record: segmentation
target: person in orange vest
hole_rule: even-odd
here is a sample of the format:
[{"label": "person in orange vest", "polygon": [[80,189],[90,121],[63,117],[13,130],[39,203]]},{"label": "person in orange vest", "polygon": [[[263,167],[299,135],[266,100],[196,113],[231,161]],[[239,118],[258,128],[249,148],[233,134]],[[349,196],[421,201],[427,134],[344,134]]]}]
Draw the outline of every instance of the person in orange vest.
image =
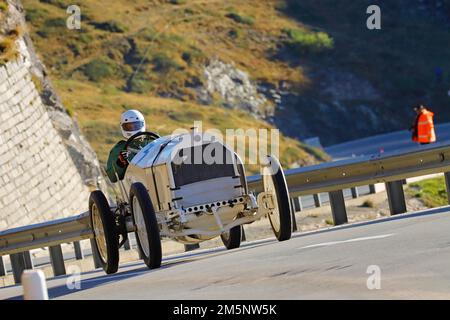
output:
[{"label": "person in orange vest", "polygon": [[433,119],[434,113],[428,110],[425,106],[421,105],[414,108],[417,115],[414,123],[410,130],[412,131],[412,140],[419,143],[423,145],[432,143],[436,142],[436,136],[435,132]]}]

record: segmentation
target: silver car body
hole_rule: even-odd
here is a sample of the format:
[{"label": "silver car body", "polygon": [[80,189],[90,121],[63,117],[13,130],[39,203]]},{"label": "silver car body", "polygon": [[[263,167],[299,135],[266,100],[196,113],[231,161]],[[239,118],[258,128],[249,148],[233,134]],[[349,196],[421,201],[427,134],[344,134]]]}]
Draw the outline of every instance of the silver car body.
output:
[{"label": "silver car body", "polygon": [[[184,243],[196,243],[214,238],[236,226],[252,222],[260,218],[269,211],[260,207],[270,207],[270,205],[261,206],[264,196],[264,192],[256,198],[248,192],[244,168],[240,157],[232,150],[208,134],[202,134],[201,139],[195,143],[191,143],[196,137],[194,132],[179,135],[162,137],[147,145],[136,154],[127,169],[123,182],[124,188],[130,190],[131,185],[136,182],[144,183],[148,191],[160,225],[160,235]],[[215,155],[223,148],[223,153],[216,160],[220,158],[225,160],[210,164],[192,162],[194,155],[209,149],[216,149]],[[186,161],[191,152],[191,161]]]}]

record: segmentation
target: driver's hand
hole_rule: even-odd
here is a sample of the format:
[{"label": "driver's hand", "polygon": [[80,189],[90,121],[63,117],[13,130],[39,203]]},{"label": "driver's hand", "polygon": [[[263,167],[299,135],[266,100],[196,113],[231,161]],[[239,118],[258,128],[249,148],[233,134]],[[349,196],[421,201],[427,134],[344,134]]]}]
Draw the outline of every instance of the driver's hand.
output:
[{"label": "driver's hand", "polygon": [[128,164],[128,155],[127,151],[121,151],[119,154],[117,164],[121,167],[126,167]]}]

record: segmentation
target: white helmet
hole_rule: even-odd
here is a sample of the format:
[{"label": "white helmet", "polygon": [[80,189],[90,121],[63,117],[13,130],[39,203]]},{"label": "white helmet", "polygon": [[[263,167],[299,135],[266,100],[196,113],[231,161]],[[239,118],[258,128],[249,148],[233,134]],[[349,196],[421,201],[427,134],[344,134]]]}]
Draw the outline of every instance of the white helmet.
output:
[{"label": "white helmet", "polygon": [[123,136],[127,139],[128,139],[135,134],[139,132],[145,132],[145,119],[143,115],[139,111],[135,110],[128,110],[121,115],[121,121],[120,123]]}]

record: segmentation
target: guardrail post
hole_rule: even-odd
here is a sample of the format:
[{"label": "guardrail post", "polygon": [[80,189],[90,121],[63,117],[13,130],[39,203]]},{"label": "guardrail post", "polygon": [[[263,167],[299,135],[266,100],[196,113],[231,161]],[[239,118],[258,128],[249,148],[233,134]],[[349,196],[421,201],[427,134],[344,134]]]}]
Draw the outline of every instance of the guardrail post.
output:
[{"label": "guardrail post", "polygon": [[294,232],[298,231],[296,221],[296,214],[295,216],[296,211],[295,198],[291,198],[291,213],[292,227],[292,231]]},{"label": "guardrail post", "polygon": [[407,212],[406,204],[403,187],[403,182],[401,179],[400,181],[386,182],[386,189],[388,197],[389,204],[391,215],[401,214]]},{"label": "guardrail post", "polygon": [[30,251],[27,251],[23,252],[25,263],[26,270],[27,269],[33,269],[34,267],[34,266],[31,256]]},{"label": "guardrail post", "polygon": [[6,274],[6,270],[4,265],[3,258],[4,257],[0,256],[0,276],[5,276]]},{"label": "guardrail post", "polygon": [[450,172],[446,172],[445,174],[444,172],[444,175],[446,186],[447,193],[449,205],[450,203]]},{"label": "guardrail post", "polygon": [[82,260],[84,257],[83,251],[82,250],[81,245],[79,241],[76,241],[73,243],[74,247],[75,256],[76,260]]},{"label": "guardrail post", "polygon": [[316,207],[320,207],[322,206],[322,202],[321,199],[320,194],[315,194],[313,195],[315,206]]},{"label": "guardrail post", "polygon": [[185,248],[185,252],[193,251],[194,250],[200,248],[199,244],[186,244],[184,246]]},{"label": "guardrail post", "polygon": [[294,197],[293,199],[292,197],[292,201],[293,209],[296,211],[294,212],[299,212],[303,211],[303,205],[302,207],[301,197]]},{"label": "guardrail post", "polygon": [[64,262],[64,259],[62,251],[61,245],[56,245],[54,246],[50,246],[49,248],[50,258],[54,276],[65,275],[66,273]]},{"label": "guardrail post", "polygon": [[96,243],[94,238],[90,238],[91,248],[93,259],[94,264],[95,268],[101,268],[102,266],[101,261],[96,248]]},{"label": "guardrail post", "polygon": [[24,270],[29,269],[33,269],[33,266],[30,253],[29,251],[25,251],[27,252],[23,252],[12,254],[10,256],[11,264],[14,278],[14,282],[17,284],[21,284],[21,276]]},{"label": "guardrail post", "polygon": [[131,250],[130,240],[128,238],[124,244],[124,250]]},{"label": "guardrail post", "polygon": [[359,197],[359,192],[357,188],[358,187],[355,187],[351,188],[351,190],[352,198],[355,199]]},{"label": "guardrail post", "polygon": [[294,201],[297,206],[298,206],[297,211],[298,212],[304,211],[303,210],[303,206],[302,202],[301,197],[296,197]]},{"label": "guardrail post", "polygon": [[346,209],[345,204],[344,196],[342,190],[337,190],[339,191],[335,191],[329,192],[330,204],[331,204],[332,214],[334,222],[334,225],[339,225],[344,224],[348,222]]},{"label": "guardrail post", "polygon": [[374,194],[376,193],[376,189],[374,184],[370,184],[372,185],[369,185],[369,192],[370,194]]}]

